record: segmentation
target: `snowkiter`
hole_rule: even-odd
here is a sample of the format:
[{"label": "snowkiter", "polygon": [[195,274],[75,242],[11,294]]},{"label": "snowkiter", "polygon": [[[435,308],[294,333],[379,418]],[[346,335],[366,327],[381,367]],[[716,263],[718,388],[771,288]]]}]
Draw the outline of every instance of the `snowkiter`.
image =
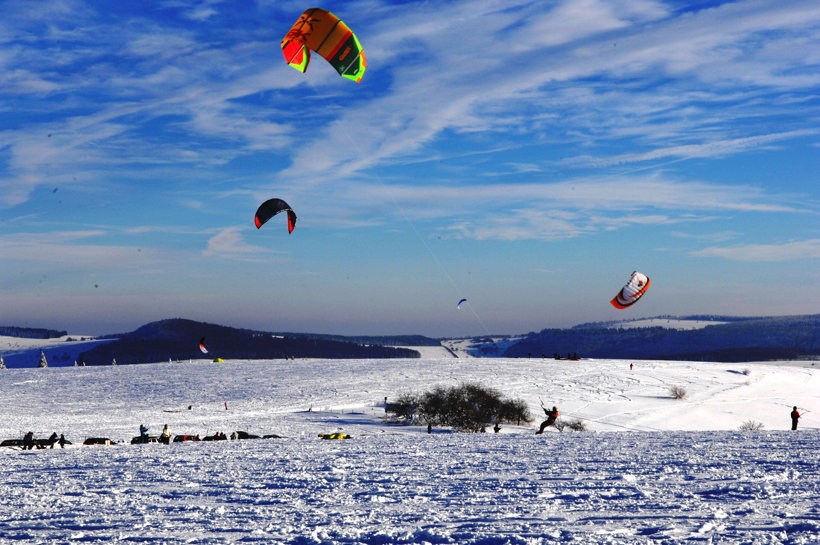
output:
[{"label": "snowkiter", "polygon": [[798,421],[800,417],[800,413],[798,411],[796,406],[794,406],[793,409],[790,414],[791,418],[792,424],[791,430],[795,430],[797,429]]},{"label": "snowkiter", "polygon": [[545,428],[549,426],[555,426],[556,421],[559,415],[557,407],[553,406],[552,409],[548,409],[542,406],[542,410],[543,409],[547,417],[547,419],[542,422],[539,429],[535,434],[543,434]]}]

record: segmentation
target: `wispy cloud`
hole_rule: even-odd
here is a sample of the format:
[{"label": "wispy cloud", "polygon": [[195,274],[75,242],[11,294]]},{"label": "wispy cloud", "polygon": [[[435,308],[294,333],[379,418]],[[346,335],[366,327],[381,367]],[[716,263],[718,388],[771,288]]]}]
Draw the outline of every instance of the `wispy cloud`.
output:
[{"label": "wispy cloud", "polygon": [[[55,3],[55,28],[62,29],[74,14],[80,18],[70,39],[87,58],[83,72],[60,76],[67,66],[81,66],[79,53],[70,58],[37,57],[34,63],[14,62],[4,47],[6,74],[18,74],[28,94],[37,89],[37,97],[71,90],[88,109],[102,88],[109,96],[91,112],[54,121],[28,142],[19,130],[6,132],[12,155],[2,180],[5,205],[20,204],[46,179],[45,166],[62,165],[77,170],[115,155],[120,163],[222,165],[250,152],[291,149],[293,163],[281,176],[303,176],[310,185],[354,176],[374,166],[436,151],[428,148],[445,132],[468,134],[489,131],[511,142],[522,133],[556,135],[588,146],[629,136],[643,141],[645,152],[582,154],[555,164],[599,168],[626,163],[732,154],[771,142],[810,134],[804,128],[748,136],[748,128],[728,130],[725,123],[747,114],[725,101],[742,87],[747,105],[772,92],[817,86],[811,76],[797,77],[795,68],[810,64],[809,48],[793,48],[800,32],[820,20],[817,6],[811,1],[729,3],[677,17],[661,2],[566,1],[552,4],[522,0],[503,6],[487,0],[473,0],[442,5],[406,4],[400,11],[368,4],[381,15],[377,27],[355,17],[361,10],[347,8],[367,40],[371,71],[393,77],[396,83],[372,101],[357,100],[363,87],[337,81],[327,67],[314,67],[307,78],[294,73],[276,58],[278,36],[265,35],[267,43],[254,40],[259,34],[251,31],[249,41],[220,43],[201,40],[204,29],[138,18],[118,29],[101,25],[100,14],[78,2]],[[334,90],[350,107],[311,111],[312,100],[304,102],[309,117],[274,116],[240,99],[300,86]],[[177,9],[185,17],[205,23],[227,5],[217,1],[164,3],[164,9]],[[136,125],[158,125],[164,136],[162,145]],[[475,52],[485,50],[490,42],[508,44],[476,63]],[[127,70],[109,60],[113,42],[117,54],[129,59]],[[515,165],[523,172],[534,172],[536,162]],[[620,83],[602,89],[595,79]],[[46,131],[55,135],[51,142],[41,140]],[[39,68],[25,76],[26,65]],[[17,4],[18,13],[31,12]]]},{"label": "wispy cloud", "polygon": [[[574,244],[548,243],[554,249],[595,244],[614,231],[652,233],[634,243],[636,255],[679,244],[709,246],[695,254],[677,253],[699,268],[710,255],[734,261],[815,254],[817,190],[814,178],[820,109],[817,46],[820,6],[815,0],[739,0],[692,5],[658,0],[453,0],[448,2],[353,0],[327,6],[352,26],[367,50],[368,72],[360,85],[341,78],[317,55],[304,75],[284,64],[278,42],[305,6],[289,1],[161,0],[152,4],[6,0],[0,20],[0,67],[5,77],[0,93],[0,252],[22,264],[21,276],[44,265],[57,270],[79,260],[104,270],[114,258],[141,272],[149,265],[177,291],[191,287],[178,279],[180,256],[225,273],[245,261],[276,258],[276,252],[249,235],[254,207],[269,197],[284,197],[299,213],[300,227],[293,240],[316,245],[316,256],[338,254],[332,241],[368,238],[370,263],[350,263],[366,275],[410,225],[454,248],[467,246],[479,253],[500,244],[473,241],[523,241],[508,247],[527,248],[571,237]],[[298,267],[335,281],[331,261],[317,260]],[[211,288],[224,280],[215,272],[200,280]],[[305,290],[316,288],[304,274]]]},{"label": "wispy cloud", "polygon": [[680,238],[716,243],[727,242],[736,239],[741,236],[741,232],[731,231],[724,231],[709,233],[696,234],[677,231],[672,231],[669,236]]},{"label": "wispy cloud", "polygon": [[[422,149],[445,131],[467,132],[480,130],[514,134],[522,127],[508,124],[516,107],[561,114],[542,129],[567,133],[564,120],[583,133],[568,137],[579,142],[598,143],[623,137],[632,126],[638,128],[634,137],[652,137],[666,129],[665,141],[677,143],[640,153],[598,157],[597,166],[674,157],[703,157],[737,153],[769,142],[812,133],[803,128],[767,134],[742,125],[732,129],[727,123],[747,115],[727,100],[726,93],[743,89],[745,103],[750,104],[773,93],[817,85],[816,79],[790,77],[792,70],[811,62],[805,50],[789,52],[785,47],[764,49],[754,46],[765,33],[776,29],[781,35],[765,35],[770,43],[787,42],[792,34],[820,21],[820,10],[810,1],[787,6],[770,2],[732,3],[677,18],[663,18],[666,12],[662,4],[646,2],[643,19],[634,17],[636,11],[602,8],[591,12],[592,25],[569,25],[556,39],[559,43],[544,45],[535,40],[516,40],[516,34],[505,35],[511,11],[481,19],[437,17],[438,21],[455,21],[473,28],[473,33],[443,47],[442,38],[450,30],[445,22],[428,28],[410,21],[405,34],[388,23],[385,31],[399,33],[392,41],[410,41],[414,50],[437,52],[423,57],[431,62],[421,65],[403,63],[395,75],[401,83],[390,94],[340,116],[326,127],[322,138],[304,145],[286,174],[301,172],[327,173],[333,180]],[[493,57],[481,63],[464,62],[478,47],[475,36],[496,36],[511,47],[495,49]],[[569,2],[531,16],[545,19],[542,24],[558,24],[562,10],[573,11]],[[563,83],[583,81],[580,93],[563,92]],[[594,78],[607,78],[607,92],[598,91]],[[652,106],[649,124],[645,116],[630,114]],[[762,58],[776,51],[778,62],[765,62]],[[463,7],[457,2],[448,6],[455,12]],[[612,12],[634,16],[619,19]],[[756,68],[749,73],[745,71],[751,63]],[[603,112],[596,106],[613,106]],[[388,41],[377,36],[376,44]],[[764,109],[754,108],[764,117]],[[759,134],[747,136],[750,129]]]},{"label": "wispy cloud", "polygon": [[331,223],[350,216],[365,221],[385,221],[397,211],[412,224],[434,221],[442,230],[468,238],[513,240],[568,238],[641,225],[669,225],[711,221],[739,213],[809,213],[811,209],[802,207],[790,197],[774,194],[757,187],[674,181],[652,176],[607,179],[585,178],[553,183],[505,183],[470,185],[468,190],[459,185],[426,184],[421,186],[353,183],[349,182],[328,192],[332,206],[309,204],[311,211]]},{"label": "wispy cloud", "polygon": [[209,257],[220,257],[234,259],[241,259],[247,261],[254,261],[259,260],[260,255],[274,253],[269,248],[248,244],[242,234],[243,229],[240,227],[228,227],[223,229],[218,233],[210,238],[207,243],[207,248],[203,251],[203,255]]},{"label": "wispy cloud", "polygon": [[77,231],[55,232],[40,234],[16,234],[0,236],[0,250],[5,260],[40,263],[45,266],[57,266],[59,270],[72,269],[121,269],[136,266],[154,264],[165,260],[169,255],[160,250],[100,243],[99,239],[107,233],[101,231]]},{"label": "wispy cloud", "polygon": [[682,145],[656,149],[645,152],[614,155],[603,158],[596,158],[588,156],[580,156],[560,161],[559,164],[570,166],[593,166],[598,167],[648,161],[671,158],[685,159],[719,157],[755,148],[776,142],[789,139],[820,134],[820,129],[802,129],[781,133],[777,133],[739,138],[728,140],[716,140],[699,144]]},{"label": "wispy cloud", "polygon": [[793,241],[780,244],[751,244],[721,247],[709,247],[691,253],[698,257],[718,257],[733,261],[752,262],[781,262],[820,258],[820,239],[809,239],[801,241]]}]

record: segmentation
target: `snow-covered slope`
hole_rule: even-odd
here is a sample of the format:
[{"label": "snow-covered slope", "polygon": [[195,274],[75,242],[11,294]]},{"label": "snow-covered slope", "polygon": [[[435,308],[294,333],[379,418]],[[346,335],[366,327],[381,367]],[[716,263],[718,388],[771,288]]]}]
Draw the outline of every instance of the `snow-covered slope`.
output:
[{"label": "snow-covered slope", "polygon": [[655,317],[657,318],[651,318],[619,321],[606,324],[606,327],[626,329],[654,327],[660,327],[668,329],[685,330],[690,330],[701,329],[708,326],[728,323],[724,321],[710,320],[667,318]]},{"label": "snow-covered slope", "polygon": [[[89,368],[10,369],[0,372],[0,438],[20,437],[30,429],[41,437],[57,431],[76,443],[92,435],[126,441],[146,422],[156,434],[166,422],[174,433],[203,434],[238,430],[284,437],[251,441],[103,446],[27,451],[1,449],[4,508],[0,513],[0,541],[218,543],[242,542],[319,544],[366,543],[671,543],[685,540],[730,543],[816,543],[820,529],[820,462],[817,457],[820,371],[809,364],[725,364],[602,360],[574,362],[534,359],[443,358],[415,360],[337,360],[192,362]],[[384,397],[472,380],[499,389],[505,396],[524,399],[536,414],[541,403],[558,406],[565,421],[580,419],[591,431],[536,434],[531,426],[503,425],[500,434],[459,434],[383,422]],[[798,432],[788,431],[790,406],[798,405],[803,414]],[[339,431],[353,435],[350,440],[324,441],[317,434]],[[764,424],[763,432],[739,432],[739,426],[750,419]],[[690,396],[683,401],[670,398],[670,385],[685,387]]]},{"label": "snow-covered slope", "polygon": [[4,336],[0,336],[0,355],[4,357],[4,362],[7,367],[38,367],[40,350],[44,351],[50,366],[66,366],[73,365],[79,354],[101,343],[110,342],[114,339],[99,339],[93,336],[77,335],[63,335],[65,336],[43,339]]}]

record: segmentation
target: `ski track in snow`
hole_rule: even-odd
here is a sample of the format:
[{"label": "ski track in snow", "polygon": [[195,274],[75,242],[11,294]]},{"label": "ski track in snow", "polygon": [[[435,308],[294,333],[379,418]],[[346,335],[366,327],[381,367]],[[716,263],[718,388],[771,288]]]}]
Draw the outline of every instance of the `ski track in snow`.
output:
[{"label": "ski track in snow", "polygon": [[[83,446],[29,451],[1,449],[3,506],[0,510],[0,542],[42,543],[191,543],[394,544],[419,543],[514,544],[707,543],[820,544],[820,465],[816,424],[820,370],[770,365],[640,361],[630,373],[627,361],[558,362],[551,360],[453,358],[436,360],[328,360],[164,363],[134,366],[5,370],[0,373],[1,438],[18,438],[30,428],[41,438],[56,430],[78,444],[87,436],[105,436],[127,443],[144,421],[157,433],[166,422],[174,433],[204,434],[240,430],[283,435],[279,439],[142,445]],[[501,434],[463,434],[384,422],[383,398],[466,381],[478,382],[527,402],[540,423],[540,401],[560,406],[563,419],[583,418],[591,432],[533,433],[532,427],[503,425]],[[799,432],[784,431],[792,403],[800,406],[804,415]],[[737,432],[741,422],[759,419],[767,428],[757,432]],[[687,401],[671,400],[668,386],[683,385],[690,394]],[[354,438],[327,442],[316,435],[341,430]]]}]

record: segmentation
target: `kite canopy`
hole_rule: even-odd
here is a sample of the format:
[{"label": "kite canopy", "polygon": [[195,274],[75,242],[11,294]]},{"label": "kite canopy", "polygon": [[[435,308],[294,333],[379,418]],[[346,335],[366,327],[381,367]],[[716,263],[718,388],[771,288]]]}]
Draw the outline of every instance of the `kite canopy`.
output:
[{"label": "kite canopy", "polygon": [[457,304],[457,308],[460,309],[462,304],[463,303],[467,301],[467,299],[466,298],[462,298]]},{"label": "kite canopy", "polygon": [[206,354],[209,352],[208,351],[205,346],[204,341],[205,341],[205,337],[202,337],[199,342],[199,347],[200,351],[204,354]]},{"label": "kite canopy", "polygon": [[277,198],[273,198],[262,203],[257,210],[254,219],[257,230],[271,218],[281,212],[286,211],[288,218],[288,232],[292,233],[295,227],[297,216],[285,201]]},{"label": "kite canopy", "polygon": [[315,51],[329,62],[341,76],[360,83],[366,68],[366,59],[363,48],[356,37],[346,24],[331,13],[319,8],[312,8],[305,11],[299,18],[282,40],[281,45],[286,62],[295,69],[305,73],[310,60],[311,50]]},{"label": "kite canopy", "polygon": [[631,275],[630,279],[618,294],[610,301],[613,306],[620,309],[626,308],[637,302],[645,293],[651,283],[650,279],[645,275],[635,270]]}]

